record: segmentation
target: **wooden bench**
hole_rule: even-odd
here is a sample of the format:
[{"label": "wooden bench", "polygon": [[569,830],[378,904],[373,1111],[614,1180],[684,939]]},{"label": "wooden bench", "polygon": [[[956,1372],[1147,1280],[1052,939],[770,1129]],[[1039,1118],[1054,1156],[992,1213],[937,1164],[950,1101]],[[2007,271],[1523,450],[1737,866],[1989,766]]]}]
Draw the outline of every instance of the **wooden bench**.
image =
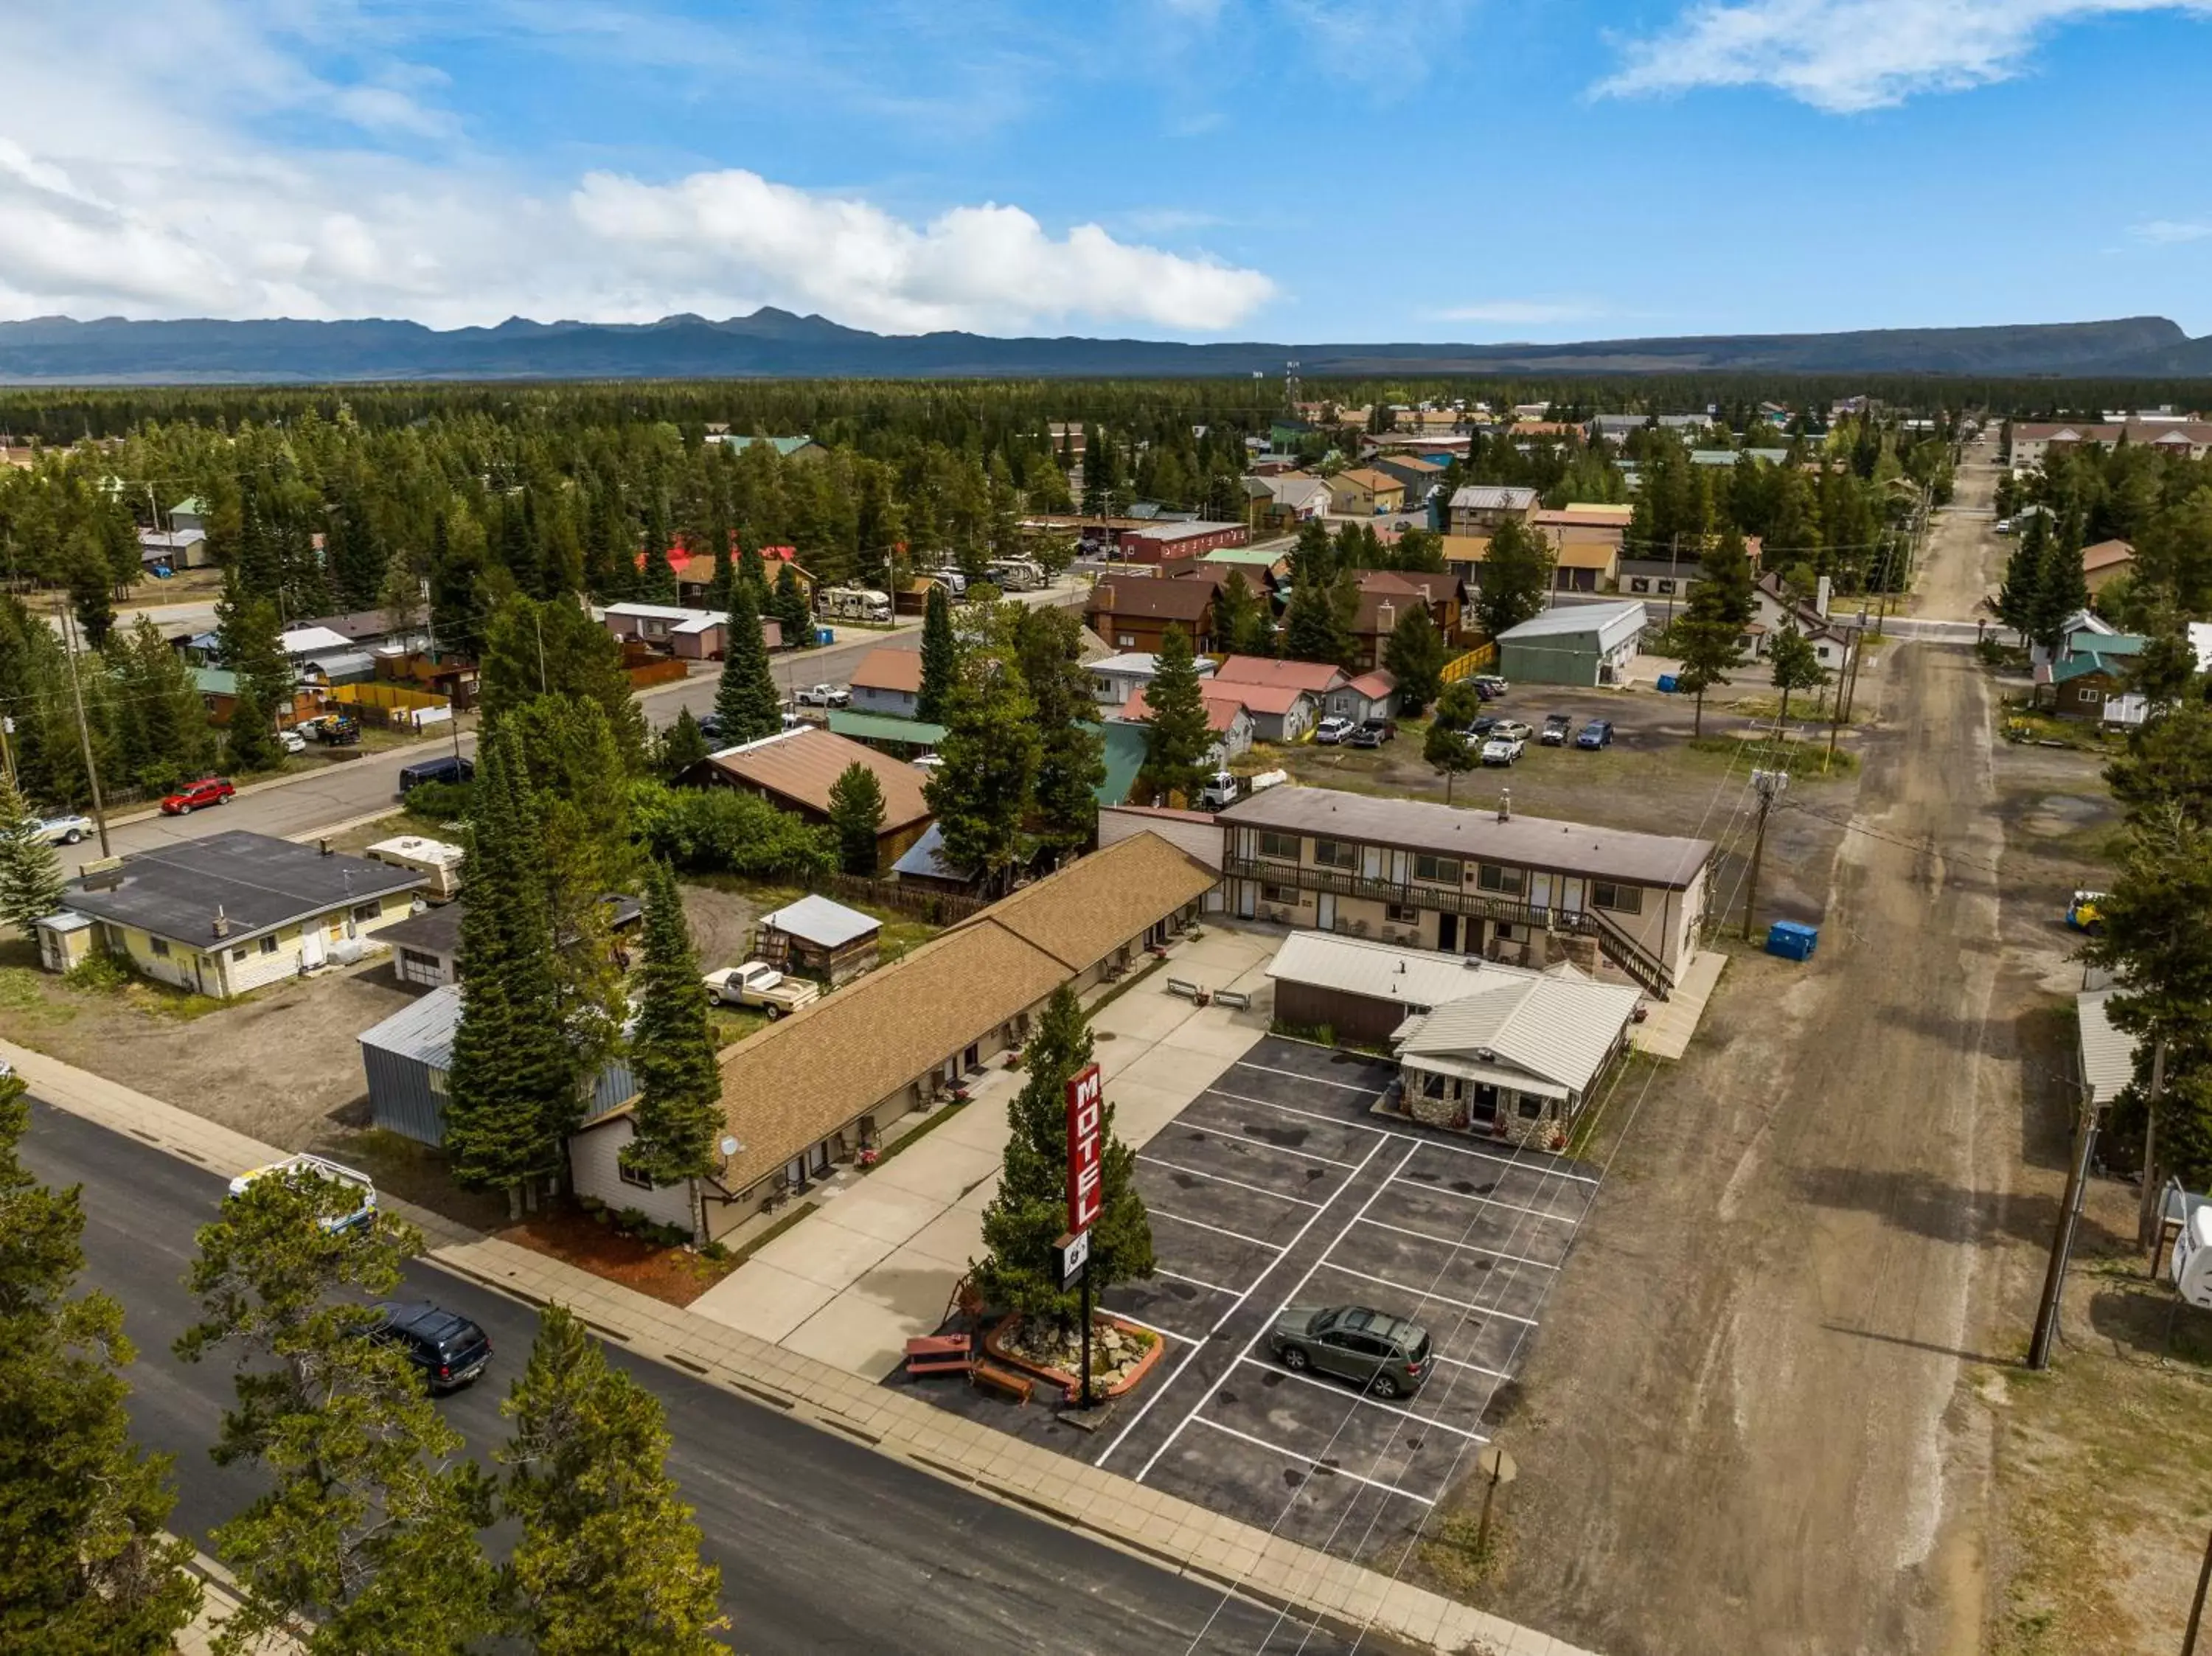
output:
[{"label": "wooden bench", "polygon": [[1030,1377],[984,1359],[977,1359],[969,1368],[970,1384],[994,1387],[1016,1398],[1019,1403],[1026,1404],[1030,1400],[1036,1382]]},{"label": "wooden bench", "polygon": [[904,1352],[904,1372],[910,1377],[942,1374],[964,1374],[972,1362],[972,1347],[969,1337],[963,1334],[916,1338],[907,1341]]}]

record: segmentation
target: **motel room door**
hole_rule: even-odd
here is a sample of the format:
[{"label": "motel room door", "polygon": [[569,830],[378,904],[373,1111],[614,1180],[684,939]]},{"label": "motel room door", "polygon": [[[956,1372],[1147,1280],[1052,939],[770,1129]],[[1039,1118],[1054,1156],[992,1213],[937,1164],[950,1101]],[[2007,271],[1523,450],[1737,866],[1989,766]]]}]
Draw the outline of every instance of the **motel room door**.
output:
[{"label": "motel room door", "polygon": [[1334,893],[1324,892],[1319,894],[1317,906],[1317,928],[1324,931],[1332,931],[1335,929],[1336,917],[1336,898]]}]

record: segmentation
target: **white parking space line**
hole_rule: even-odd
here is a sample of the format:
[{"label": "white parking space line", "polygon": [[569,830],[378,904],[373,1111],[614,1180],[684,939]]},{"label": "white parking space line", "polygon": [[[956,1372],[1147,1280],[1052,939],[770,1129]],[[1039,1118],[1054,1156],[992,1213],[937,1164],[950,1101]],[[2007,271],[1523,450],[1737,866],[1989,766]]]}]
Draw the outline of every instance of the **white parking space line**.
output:
[{"label": "white parking space line", "polygon": [[1139,1161],[1194,1177],[1239,1188],[1272,1198],[1288,1202],[1308,1208],[1319,1209],[1327,1204],[1290,1195],[1242,1180],[1192,1168],[1139,1151],[1135,1158]]},{"label": "white parking space line", "polygon": [[[1179,1361],[1164,1382],[1156,1388],[1142,1406],[1100,1454],[1094,1465],[1102,1466],[1149,1413],[1153,1406],[1171,1390],[1197,1352],[1194,1344]],[[1301,1224],[1290,1243],[1278,1252],[1278,1259],[1263,1271],[1249,1288],[1237,1295],[1235,1300],[1215,1323],[1208,1336],[1217,1332],[1240,1310],[1250,1295],[1257,1289],[1279,1263],[1282,1254],[1298,1244],[1320,1215],[1321,1210],[1317,1210]],[[1363,1171],[1382,1145],[1379,1139],[1355,1171],[1354,1177]]]},{"label": "white parking space line", "polygon": [[1316,1473],[1331,1477],[1341,1477],[1433,1508],[1434,1501],[1393,1485],[1334,1467],[1322,1468],[1321,1463],[1304,1454],[1211,1421],[1199,1418],[1197,1423],[1239,1441],[1305,1465]]},{"label": "white parking space line", "polygon": [[1364,1094],[1379,1098],[1388,1089],[1339,1082],[1319,1077],[1307,1076],[1299,1072],[1239,1059],[1234,1066],[1290,1078],[1312,1082],[1340,1089]]},{"label": "white parking space line", "polygon": [[1492,1258],[1550,1271],[1558,1270],[1558,1266],[1546,1262],[1408,1228],[1368,1218],[1359,1222],[1371,1227],[1407,1237],[1445,1247],[1458,1251],[1475,1252]]},{"label": "white parking space line", "polygon": [[1233,1093],[1215,1086],[1208,1095],[1273,1109],[1279,1113],[1483,1162],[1529,1173],[1540,1178],[1558,1178],[1595,1186],[1600,1181],[1594,1176],[1571,1172],[1552,1158],[1540,1162],[1524,1160],[1485,1149],[1452,1144],[1389,1128],[1349,1121],[1328,1113],[1290,1106],[1275,1101]]},{"label": "white parking space line", "polygon": [[1552,1213],[1548,1211],[1470,1192],[1462,1192],[1416,1180],[1394,1178],[1392,1183],[1401,1184],[1407,1188],[1449,1197],[1453,1198],[1528,1214],[1567,1225],[1571,1228],[1578,1224],[1578,1219]]},{"label": "white parking space line", "polygon": [[1281,1364],[1266,1362],[1250,1356],[1240,1356],[1237,1362],[1316,1387],[1343,1401],[1352,1401],[1480,1443],[1489,1441],[1484,1435],[1449,1425],[1443,1422],[1353,1390],[1290,1370]]},{"label": "white parking space line", "polygon": [[1494,1307],[1485,1307],[1429,1290],[1419,1289],[1392,1280],[1324,1260],[1322,1268],[1391,1289],[1422,1301],[1445,1304],[1479,1315],[1500,1317],[1533,1327],[1538,1325],[1535,1319]]},{"label": "white parking space line", "polygon": [[1168,1329],[1147,1321],[1125,1311],[1107,1309],[1107,1314],[1160,1336],[1184,1343],[1190,1350],[1186,1355],[1186,1360],[1204,1341],[1203,1337],[1188,1334],[1179,1331]]},{"label": "white parking space line", "polygon": [[1445,1356],[1431,1350],[1431,1361],[1504,1380],[1512,1378],[1507,1373],[1464,1361]]},{"label": "white parking space line", "polygon": [[[1393,1170],[1368,1197],[1351,1219],[1347,1221],[1324,1250],[1322,1257],[1324,1261],[1328,1253],[1340,1244],[1358,1219],[1389,1187],[1391,1181],[1412,1160],[1413,1149],[1409,1149]],[[1248,1356],[1262,1335],[1272,1328],[1321,1266],[1321,1261],[1317,1261],[1304,1274],[1239,1352],[1239,1356]],[[1136,1481],[1140,1483],[1197,1415],[1197,1408],[1204,1403],[1201,1398],[1200,1404],[1194,1405],[1136,1475]]]},{"label": "white parking space line", "polygon": [[1212,1224],[1190,1218],[1147,1204],[1147,1212],[1152,1218],[1161,1218],[1206,1230],[1279,1253],[1285,1250],[1282,1247]]},{"label": "white parking space line", "polygon": [[1156,1265],[1152,1273],[1156,1276],[1189,1284],[1212,1292],[1232,1295],[1238,1294],[1238,1290]]},{"label": "white parking space line", "polygon": [[1279,1155],[1307,1162],[1319,1162],[1341,1168],[1351,1169],[1361,1164],[1346,1162],[1291,1147],[1279,1145],[1221,1129],[1184,1122],[1179,1119],[1170,1126],[1185,1126],[1210,1138],[1233,1141]]}]

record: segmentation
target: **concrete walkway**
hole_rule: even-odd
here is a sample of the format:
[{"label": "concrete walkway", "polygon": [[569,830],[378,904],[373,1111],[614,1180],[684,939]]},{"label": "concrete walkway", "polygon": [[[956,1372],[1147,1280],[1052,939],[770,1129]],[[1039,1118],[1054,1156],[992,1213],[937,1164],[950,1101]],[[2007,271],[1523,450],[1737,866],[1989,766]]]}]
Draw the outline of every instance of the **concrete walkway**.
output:
[{"label": "concrete walkway", "polygon": [[[868,1174],[841,1175],[804,1221],[783,1232],[690,1306],[694,1313],[873,1381],[899,1365],[907,1339],[934,1331],[945,1319],[955,1286],[981,1253],[981,1215],[994,1194],[1009,1128],[1008,1110],[1025,1077],[1000,1067],[971,1083],[972,1100]],[[1271,1016],[1272,989],[1263,972],[1280,938],[1212,925],[1174,946],[1170,962],[1116,996],[1111,986],[1092,992],[1094,1038],[1117,1133],[1139,1149],[1264,1034]],[[1237,987],[1255,995],[1251,1010],[1200,1008],[1166,990],[1170,976],[1213,989]]]},{"label": "concrete walkway", "polygon": [[[669,1362],[743,1398],[864,1443],[996,1501],[1143,1556],[1174,1572],[1306,1619],[1353,1641],[1387,1638],[1457,1656],[1592,1656],[1586,1651],[1047,1449],[1025,1443],[827,1364],[398,1202],[385,1204],[422,1229],[432,1259],[450,1271],[536,1304],[558,1301],[645,1358]],[[1,1040],[0,1057],[13,1064],[40,1100],[228,1176],[281,1158],[286,1154],[155,1098]],[[1162,1068],[1171,1072],[1178,1057],[1166,1041],[1153,1042]],[[1123,998],[1144,996],[1155,980],[1148,978]],[[1185,1049],[1182,1061],[1194,1062],[1200,1049]],[[1185,955],[1178,975],[1195,968]]]},{"label": "concrete walkway", "polygon": [[1696,953],[1667,1000],[1649,1000],[1646,1021],[1632,1028],[1631,1042],[1635,1050],[1664,1059],[1680,1059],[1686,1052],[1727,961],[1727,955],[1709,949]]}]

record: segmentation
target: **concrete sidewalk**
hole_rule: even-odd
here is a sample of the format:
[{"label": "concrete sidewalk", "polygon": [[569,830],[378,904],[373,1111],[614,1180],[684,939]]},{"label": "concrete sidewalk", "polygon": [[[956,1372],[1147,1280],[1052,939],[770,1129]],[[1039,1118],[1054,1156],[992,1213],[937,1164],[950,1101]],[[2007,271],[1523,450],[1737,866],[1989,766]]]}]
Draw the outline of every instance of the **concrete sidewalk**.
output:
[{"label": "concrete sidewalk", "polygon": [[1696,953],[1667,1000],[1649,1000],[1645,1022],[1632,1027],[1631,1041],[1634,1050],[1665,1059],[1680,1059],[1689,1046],[1728,960],[1725,955],[1717,950],[1705,949]]},{"label": "concrete sidewalk", "polygon": [[[431,1259],[448,1270],[532,1303],[562,1302],[626,1348],[921,1468],[992,1499],[1140,1556],[1170,1570],[1316,1623],[1343,1637],[1386,1638],[1459,1656],[1589,1656],[1591,1653],[1041,1447],[1035,1447],[817,1360],[600,1279],[572,1266],[394,1201],[386,1204],[423,1230]],[[0,1051],[42,1101],[187,1159],[226,1178],[286,1154],[153,1097],[3,1041]],[[1170,1071],[1178,1058],[1164,1040],[1127,1068],[1156,1053]],[[1143,995],[1152,979],[1123,998]]]},{"label": "concrete sidewalk", "polygon": [[[908,1339],[935,1331],[945,1319],[954,1288],[982,1251],[981,1215],[994,1192],[1009,1127],[1008,1109],[1024,1079],[1023,1072],[994,1069],[971,1084],[972,1101],[872,1172],[839,1174],[807,1215],[692,1303],[691,1312],[873,1381],[896,1368]],[[1121,1137],[1139,1149],[1267,1031],[1272,994],[1263,970],[1279,939],[1208,925],[1200,937],[1177,943],[1167,964],[1116,995],[1111,986],[1091,992],[1097,1052]],[[1166,991],[1169,974],[1212,988],[1243,988],[1255,995],[1250,1011],[1198,1006]]]}]

